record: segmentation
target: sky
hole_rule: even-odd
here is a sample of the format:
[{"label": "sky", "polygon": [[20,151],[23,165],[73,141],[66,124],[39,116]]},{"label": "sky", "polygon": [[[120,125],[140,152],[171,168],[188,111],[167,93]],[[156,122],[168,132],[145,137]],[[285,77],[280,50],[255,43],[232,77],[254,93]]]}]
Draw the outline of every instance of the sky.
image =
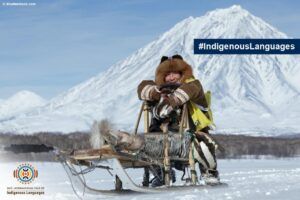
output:
[{"label": "sky", "polygon": [[[190,16],[197,17],[217,8],[226,8],[236,4],[240,5],[245,9],[264,20],[291,37],[300,38],[300,2],[289,0],[282,1],[276,0],[253,0],[249,1],[223,0],[163,0],[39,0],[0,0],[0,99],[5,99],[21,90],[27,90],[32,91],[48,100],[78,84],[106,70],[113,64],[124,59],[135,51],[157,38],[180,21]],[[8,2],[19,2],[36,3],[31,6],[6,6]]]}]

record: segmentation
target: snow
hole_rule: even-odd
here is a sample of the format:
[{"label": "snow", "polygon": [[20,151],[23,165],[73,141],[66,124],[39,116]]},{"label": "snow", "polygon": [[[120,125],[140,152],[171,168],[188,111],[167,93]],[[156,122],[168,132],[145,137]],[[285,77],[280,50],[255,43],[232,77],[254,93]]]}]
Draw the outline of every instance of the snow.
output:
[{"label": "snow", "polygon": [[193,39],[198,38],[288,38],[288,36],[266,22],[237,5],[224,9],[217,9],[199,17],[189,17],[181,21],[168,31],[160,35],[157,39],[135,52],[130,56],[112,66],[106,71],[74,87],[54,98],[44,106],[16,115],[12,119],[0,122],[0,131],[27,133],[42,131],[66,132],[89,129],[94,120],[106,118],[115,123],[119,128],[132,130],[141,104],[137,97],[136,88],[140,81],[154,78],[154,73],[161,56],[165,55],[180,54],[193,66],[195,76],[201,80],[205,90],[212,90],[212,107],[217,128],[216,133],[225,133],[259,135],[276,135],[300,133],[300,109],[299,105],[300,101],[299,95],[300,87],[300,57],[295,55],[193,55]]},{"label": "snow", "polygon": [[30,110],[37,107],[42,106],[46,104],[46,100],[41,97],[38,95],[30,91],[23,90],[18,92],[7,99],[5,100],[1,100],[0,98],[0,122],[8,119],[16,115],[21,114]]},{"label": "snow", "polygon": [[[232,200],[236,199],[263,200],[267,199],[278,200],[285,199],[294,200],[299,199],[300,191],[300,158],[294,158],[292,159],[269,159],[261,160],[257,159],[227,160],[219,160],[219,169],[222,181],[228,184],[228,187],[212,188],[205,188],[189,189],[152,194],[141,194],[99,195],[85,194],[83,199],[122,199],[126,200],[131,199],[155,199],[159,200],[164,199],[175,199],[179,200],[194,199],[199,199],[203,200],[210,199],[228,199]],[[58,163],[40,162],[29,163],[38,169],[39,176],[30,186],[45,186],[45,195],[38,197],[29,197],[32,199],[77,199],[73,191],[67,176],[63,170],[62,166]],[[6,188],[11,186],[15,187],[24,186],[13,178],[12,171],[21,163],[13,162],[1,163],[0,168],[2,176],[0,182],[0,199],[30,199],[23,196],[17,196],[13,197],[6,194]],[[87,183],[94,187],[109,188],[113,186],[113,179],[108,175],[101,175],[98,170],[86,176]],[[138,184],[142,179],[142,171],[138,169],[126,170]],[[177,171],[177,180],[180,180],[181,172]]]}]

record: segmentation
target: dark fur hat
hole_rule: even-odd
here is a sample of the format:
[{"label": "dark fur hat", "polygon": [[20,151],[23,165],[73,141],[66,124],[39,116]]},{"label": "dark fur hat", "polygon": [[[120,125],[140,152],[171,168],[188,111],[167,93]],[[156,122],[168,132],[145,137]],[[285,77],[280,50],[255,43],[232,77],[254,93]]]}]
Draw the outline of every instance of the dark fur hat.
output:
[{"label": "dark fur hat", "polygon": [[157,85],[161,85],[165,83],[165,77],[168,73],[173,72],[177,72],[181,73],[182,77],[181,76],[180,82],[182,83],[187,79],[193,77],[192,67],[184,61],[180,55],[175,55],[171,57],[173,58],[169,58],[165,56],[164,55],[161,59],[161,62],[157,68],[156,71],[155,77],[155,81]]}]

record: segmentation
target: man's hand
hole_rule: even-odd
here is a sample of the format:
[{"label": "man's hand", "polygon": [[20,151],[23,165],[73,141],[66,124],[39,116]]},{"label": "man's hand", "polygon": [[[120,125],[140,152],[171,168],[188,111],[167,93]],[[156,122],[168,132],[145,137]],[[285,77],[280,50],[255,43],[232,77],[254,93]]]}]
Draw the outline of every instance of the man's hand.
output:
[{"label": "man's hand", "polygon": [[174,91],[181,85],[177,83],[167,83],[162,85],[158,88],[161,94],[170,94],[174,92]]}]

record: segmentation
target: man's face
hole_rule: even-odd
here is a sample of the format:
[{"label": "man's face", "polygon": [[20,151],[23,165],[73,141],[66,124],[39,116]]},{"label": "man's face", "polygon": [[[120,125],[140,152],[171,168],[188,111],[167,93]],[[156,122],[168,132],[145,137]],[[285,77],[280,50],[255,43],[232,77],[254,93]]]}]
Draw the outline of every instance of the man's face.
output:
[{"label": "man's face", "polygon": [[179,83],[180,77],[181,79],[181,74],[178,72],[169,72],[165,77],[165,82],[168,83]]}]

